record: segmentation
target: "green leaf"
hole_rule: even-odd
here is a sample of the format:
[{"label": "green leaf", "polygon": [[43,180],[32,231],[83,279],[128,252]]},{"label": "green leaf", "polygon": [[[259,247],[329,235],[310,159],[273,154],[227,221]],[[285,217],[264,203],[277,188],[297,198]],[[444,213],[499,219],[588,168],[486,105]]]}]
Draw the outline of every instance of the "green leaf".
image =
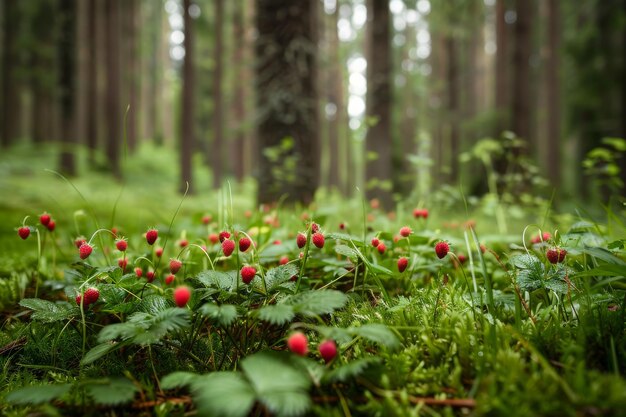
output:
[{"label": "green leaf", "polygon": [[624,249],[626,245],[626,239],[619,239],[608,244],[607,247],[609,250],[613,250]]},{"label": "green leaf", "polygon": [[235,372],[214,372],[209,374],[197,377],[192,383],[192,392],[198,407],[199,415],[231,417],[243,417],[248,416],[255,401],[255,394],[253,389],[249,382],[239,373]]},{"label": "green leaf", "polygon": [[[180,330],[189,326],[189,311],[186,309],[175,307],[160,312],[150,319],[146,324],[146,331],[137,335],[133,339],[133,343],[145,345],[148,344],[156,343],[162,339],[167,334],[174,331]],[[129,320],[133,320],[132,316]]]},{"label": "green leaf", "polygon": [[65,320],[73,316],[76,310],[68,302],[56,303],[36,298],[29,298],[27,299],[22,299],[19,304],[24,307],[34,310],[34,312],[31,317],[34,321],[40,321],[45,323],[49,323],[57,321]]},{"label": "green leaf", "polygon": [[293,319],[295,315],[292,306],[284,304],[279,304],[275,305],[268,305],[261,308],[257,310],[260,319],[269,323],[279,325],[285,324]]},{"label": "green leaf", "polygon": [[527,254],[523,255],[519,255],[511,258],[510,263],[514,266],[519,269],[517,276],[517,283],[522,291],[527,291],[531,292],[535,290],[543,287],[543,283],[545,271],[545,265],[535,256]]},{"label": "green leaf", "polygon": [[135,394],[138,390],[136,386],[129,380],[120,378],[113,379],[109,379],[93,380],[83,384],[87,392],[93,399],[95,403],[105,405],[117,405],[129,402],[134,398]]},{"label": "green leaf", "polygon": [[89,350],[85,355],[81,362],[84,365],[90,364],[111,352],[115,350],[124,345],[124,343],[112,343],[107,341],[96,346]]},{"label": "green leaf", "polygon": [[610,276],[614,277],[621,276],[626,276],[626,266],[621,265],[607,264],[599,266],[599,267],[577,273],[573,276],[577,277],[598,276]]},{"label": "green leaf", "polygon": [[292,276],[297,275],[299,271],[297,266],[292,263],[282,265],[275,268],[270,269],[266,272],[265,279],[268,290],[271,291],[275,290],[279,285],[290,280]]},{"label": "green leaf", "polygon": [[191,385],[199,375],[189,372],[184,372],[180,371],[169,374],[162,379],[160,384],[162,389],[168,390],[185,387]]},{"label": "green leaf", "polygon": [[348,297],[343,293],[336,290],[314,290],[300,293],[290,297],[284,302],[293,306],[294,312],[302,314],[306,316],[311,316],[323,314],[329,314],[342,307],[347,303]]},{"label": "green leaf", "polygon": [[626,266],[626,262],[612,254],[611,252],[605,249],[598,247],[587,247],[580,250],[582,252],[602,260],[610,264],[621,265]]},{"label": "green leaf", "polygon": [[142,329],[138,325],[131,323],[125,322],[127,323],[117,323],[105,326],[100,332],[98,336],[98,343],[106,342],[117,339],[128,340],[133,338]]},{"label": "green leaf", "polygon": [[348,329],[353,335],[357,335],[380,345],[393,349],[399,346],[400,342],[396,335],[384,324],[375,323],[371,323],[356,327],[352,327]]},{"label": "green leaf", "polygon": [[153,314],[157,313],[173,306],[173,302],[166,298],[160,295],[155,294],[151,294],[143,298],[138,305],[137,310],[143,312]]},{"label": "green leaf", "polygon": [[359,252],[356,250],[348,246],[344,245],[338,245],[334,248],[337,254],[345,256],[354,261],[358,259],[359,259]]},{"label": "green leaf", "polygon": [[348,242],[352,242],[360,246],[363,246],[363,240],[360,238],[356,236],[343,233],[326,233],[325,236],[327,240],[342,240]]},{"label": "green leaf", "polygon": [[216,288],[221,290],[230,291],[234,287],[235,281],[235,276],[230,273],[219,271],[207,270],[199,274],[196,278],[202,284],[207,287],[211,287]]},{"label": "green leaf", "polygon": [[9,403],[23,405],[29,404],[33,405],[46,403],[59,398],[69,392],[73,384],[65,384],[52,384],[32,386],[21,388],[11,392],[7,395],[6,399]]},{"label": "green leaf", "polygon": [[199,312],[206,317],[218,322],[221,326],[228,326],[233,323],[238,316],[237,310],[235,306],[226,304],[219,306],[213,303],[207,303],[200,307]]},{"label": "green leaf", "polygon": [[351,379],[360,375],[370,366],[381,362],[381,359],[376,357],[368,357],[359,359],[340,366],[327,373],[322,380],[324,383],[341,382],[346,382]]}]

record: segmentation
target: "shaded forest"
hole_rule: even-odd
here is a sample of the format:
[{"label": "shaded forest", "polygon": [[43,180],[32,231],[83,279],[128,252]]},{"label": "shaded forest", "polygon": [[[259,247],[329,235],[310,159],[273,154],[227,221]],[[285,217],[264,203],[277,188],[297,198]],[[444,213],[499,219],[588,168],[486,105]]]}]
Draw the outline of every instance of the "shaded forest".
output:
[{"label": "shaded forest", "polygon": [[[588,0],[573,2],[554,0],[452,0],[433,2],[426,0],[329,0],[323,1],[225,0],[2,0],[0,133],[3,147],[22,146],[57,146],[59,170],[71,176],[86,174],[78,158],[87,158],[87,169],[104,170],[123,180],[125,166],[147,143],[173,150],[172,164],[180,166],[179,189],[197,193],[192,167],[199,164],[210,167],[213,187],[256,178],[259,202],[277,202],[280,198],[309,203],[319,188],[350,196],[359,188],[388,207],[404,196],[421,199],[461,184],[467,194],[478,195],[506,187],[518,196],[541,184],[549,195],[555,188],[559,199],[623,193],[625,175],[622,138],[626,137],[626,0]],[[490,169],[495,174],[495,185],[488,182]],[[599,189],[587,173],[602,181]]]}]

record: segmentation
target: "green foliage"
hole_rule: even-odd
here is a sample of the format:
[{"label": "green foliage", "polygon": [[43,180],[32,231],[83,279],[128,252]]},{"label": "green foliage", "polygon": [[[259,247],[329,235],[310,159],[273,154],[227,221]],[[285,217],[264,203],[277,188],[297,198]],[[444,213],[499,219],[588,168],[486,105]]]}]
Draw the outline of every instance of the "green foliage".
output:
[{"label": "green foliage", "polygon": [[24,299],[20,301],[20,305],[33,310],[32,319],[38,321],[45,323],[50,323],[65,320],[77,314],[78,313],[78,309],[66,302],[54,303],[46,300],[38,299]]}]

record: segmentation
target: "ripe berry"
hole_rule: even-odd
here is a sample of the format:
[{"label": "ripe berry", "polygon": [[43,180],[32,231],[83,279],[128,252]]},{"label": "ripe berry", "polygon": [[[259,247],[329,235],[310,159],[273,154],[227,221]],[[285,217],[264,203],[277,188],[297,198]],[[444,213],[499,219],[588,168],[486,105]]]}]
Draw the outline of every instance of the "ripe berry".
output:
[{"label": "ripe berry", "polygon": [[219,238],[220,242],[222,242],[227,239],[230,238],[231,234],[227,231],[222,231],[221,233],[220,231]]},{"label": "ripe berry", "polygon": [[400,273],[404,272],[406,269],[408,265],[408,259],[405,257],[400,257],[397,262],[397,266]]},{"label": "ripe berry", "polygon": [[209,241],[213,244],[216,244],[219,240],[219,236],[217,234],[213,233],[208,236]]},{"label": "ripe berry", "polygon": [[239,241],[239,251],[244,252],[249,248],[251,244],[251,240],[250,239],[246,237],[242,237]]},{"label": "ripe berry", "polygon": [[127,245],[128,247],[127,241],[124,239],[118,239],[115,244],[117,249],[122,252],[125,252],[127,249]]},{"label": "ripe berry", "polygon": [[165,283],[166,285],[170,285],[174,280],[176,275],[170,274],[165,278]]},{"label": "ripe berry", "polygon": [[80,236],[75,239],[74,243],[76,247],[76,248],[80,248],[81,245],[87,242],[86,238],[82,236]]},{"label": "ripe berry", "polygon": [[155,250],[155,255],[159,258],[161,258],[163,253],[163,248],[160,247]]},{"label": "ripe berry", "polygon": [[538,234],[531,239],[531,243],[536,244],[543,242],[549,241],[551,238],[551,234],[548,232],[544,232],[540,235],[541,234]]},{"label": "ripe berry", "polygon": [[212,216],[208,215],[206,215],[202,217],[202,223],[206,225],[207,225],[211,222],[212,218]]},{"label": "ripe berry", "polygon": [[380,243],[379,239],[375,237],[371,241],[372,246],[376,248]]},{"label": "ripe berry", "polygon": [[[84,307],[86,308],[91,304],[96,303],[99,297],[99,291],[95,288],[90,288],[85,291],[84,296],[84,301],[82,301]],[[80,294],[78,295],[77,295],[75,300],[78,305],[80,306],[82,298],[81,294]]]},{"label": "ripe berry", "polygon": [[311,228],[312,233],[315,233],[319,231],[319,225],[316,223],[312,223]]},{"label": "ripe berry", "polygon": [[118,229],[116,227],[112,227],[114,228],[111,228],[111,232],[114,238],[117,238],[118,234]]},{"label": "ripe berry", "polygon": [[383,254],[385,253],[386,249],[386,248],[385,244],[381,242],[377,247],[378,252],[382,255]]},{"label": "ripe berry", "polygon": [[320,343],[318,348],[321,356],[327,364],[329,362],[336,356],[337,352],[337,348],[336,343],[332,340],[325,340]]},{"label": "ripe berry", "polygon": [[118,260],[118,265],[122,270],[124,273],[128,264],[128,259],[126,258],[122,258]]},{"label": "ripe berry", "polygon": [[138,278],[142,277],[143,273],[143,271],[140,267],[136,267],[134,271],[135,271],[135,273]]},{"label": "ripe berry", "polygon": [[52,232],[55,230],[56,224],[54,220],[50,220],[48,224],[46,226],[49,231]]},{"label": "ripe berry", "polygon": [[448,253],[450,248],[449,247],[448,243],[444,241],[439,241],[435,246],[435,251],[439,259],[443,259]]},{"label": "ripe berry", "polygon": [[279,245],[282,244],[282,241],[279,239],[277,239],[273,241],[274,246],[275,245]]},{"label": "ripe berry", "polygon": [[407,226],[405,226],[400,229],[400,235],[403,237],[408,237],[412,232],[411,228]]},{"label": "ripe berry", "polygon": [[235,242],[229,239],[227,239],[222,242],[222,250],[225,256],[228,257],[232,254],[235,248]]},{"label": "ripe berry", "polygon": [[23,226],[18,229],[18,235],[24,240],[28,238],[30,234],[30,228],[26,226]]},{"label": "ripe berry", "polygon": [[154,281],[155,277],[155,272],[151,270],[149,271],[147,271],[146,276],[148,282],[150,283]]},{"label": "ripe berry", "polygon": [[181,239],[179,242],[179,247],[183,248],[187,246],[188,246],[189,243],[187,239]]},{"label": "ripe berry", "polygon": [[296,241],[298,248],[302,249],[306,244],[307,239],[305,234],[301,233],[298,233],[296,240]]},{"label": "ripe berry", "polygon": [[560,248],[550,248],[546,253],[547,259],[548,259],[550,263],[554,264],[561,263],[563,262],[567,253],[568,252],[564,249]]},{"label": "ripe berry", "polygon": [[180,270],[182,266],[182,262],[180,260],[176,259],[171,259],[169,265],[169,267],[171,274],[175,274]]},{"label": "ripe berry", "polygon": [[40,222],[43,226],[47,226],[49,223],[51,219],[51,217],[48,213],[44,213],[40,215]]},{"label": "ripe berry", "polygon": [[173,293],[173,297],[175,302],[177,306],[182,308],[183,307],[187,304],[191,296],[191,289],[185,286],[180,286],[175,289]]},{"label": "ripe berry", "polygon": [[281,265],[284,265],[288,263],[289,262],[289,258],[286,256],[282,256],[279,261],[280,266]]},{"label": "ripe berry", "polygon": [[153,245],[157,239],[158,237],[158,231],[155,229],[151,229],[146,232],[146,238],[147,242],[149,245]]},{"label": "ripe berry", "polygon": [[87,243],[83,243],[80,247],[79,250],[79,254],[80,258],[84,260],[85,259],[89,257],[93,250],[93,247]]},{"label": "ripe berry", "polygon": [[463,254],[458,254],[457,256],[460,263],[463,264],[467,261],[467,256]]},{"label": "ripe berry", "polygon": [[345,225],[343,222],[339,224],[339,229],[341,230],[345,230]]},{"label": "ripe berry", "polygon": [[319,232],[317,232],[312,235],[312,241],[316,247],[320,248],[320,249],[324,247],[325,239],[323,234]]},{"label": "ripe berry", "polygon": [[287,345],[290,351],[296,354],[301,356],[305,356],[308,352],[308,340],[306,336],[301,332],[296,332],[291,334],[287,340]]},{"label": "ripe berry", "polygon": [[256,270],[254,267],[250,266],[243,266],[241,270],[241,274],[242,280],[245,284],[249,284],[252,281],[256,274]]}]

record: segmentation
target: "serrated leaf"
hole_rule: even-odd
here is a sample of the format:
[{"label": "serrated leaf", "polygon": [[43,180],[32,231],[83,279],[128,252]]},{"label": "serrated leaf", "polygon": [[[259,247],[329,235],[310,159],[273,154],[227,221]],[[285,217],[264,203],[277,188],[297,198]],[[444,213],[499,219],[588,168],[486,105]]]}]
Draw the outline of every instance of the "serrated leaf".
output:
[{"label": "serrated leaf", "polygon": [[105,326],[100,332],[98,336],[98,342],[102,343],[110,341],[117,339],[128,340],[133,338],[140,330],[141,332],[141,327],[136,324],[127,322],[125,323],[117,323]]},{"label": "serrated leaf", "polygon": [[345,256],[354,261],[358,259],[359,255],[358,251],[348,246],[344,245],[338,245],[334,248],[337,254]]},{"label": "serrated leaf", "polygon": [[209,374],[197,377],[192,383],[192,390],[197,407],[200,415],[231,417],[246,417],[249,413],[255,401],[255,393],[251,385],[240,373],[234,372],[214,372]]},{"label": "serrated leaf", "polygon": [[69,392],[73,384],[69,384],[52,384],[32,386],[21,388],[11,392],[6,396],[6,400],[10,403],[14,404],[25,405],[29,404],[34,405],[46,403],[59,398]]},{"label": "serrated leaf", "polygon": [[392,349],[398,347],[400,343],[397,337],[386,325],[377,323],[371,323],[356,327],[349,328],[350,333],[357,335],[373,342]]},{"label": "serrated leaf", "polygon": [[269,291],[272,291],[279,287],[279,285],[290,280],[292,276],[297,275],[299,271],[297,265],[291,263],[283,265],[271,269],[266,272],[265,277],[266,284]]},{"label": "serrated leaf", "polygon": [[139,311],[151,314],[156,314],[173,306],[173,302],[160,295],[150,294],[142,299],[140,303],[138,304],[137,309]]},{"label": "serrated leaf", "polygon": [[65,320],[73,316],[76,310],[67,302],[55,303],[49,301],[36,298],[29,298],[27,299],[22,299],[19,304],[34,311],[31,318],[36,321],[40,321],[45,323],[49,323],[57,321]]},{"label": "serrated leaf", "polygon": [[519,269],[517,276],[517,283],[522,291],[527,291],[531,292],[535,290],[543,287],[543,283],[545,272],[545,265],[535,256],[527,254],[523,254],[511,258],[510,263],[514,266]]},{"label": "serrated leaf", "polygon": [[326,239],[331,240],[340,240],[348,242],[352,242],[360,246],[363,246],[363,240],[360,238],[356,236],[343,233],[326,233],[325,235]]},{"label": "serrated leaf", "polygon": [[87,352],[81,362],[84,365],[90,364],[111,352],[115,350],[124,345],[123,343],[116,343],[106,342],[95,346]]},{"label": "serrated leaf", "polygon": [[235,283],[235,275],[230,273],[219,271],[208,270],[200,273],[196,278],[198,281],[207,287],[211,287],[216,288],[221,290],[230,291],[233,287]]},{"label": "serrated leaf", "polygon": [[138,389],[133,383],[126,379],[118,378],[113,379],[106,379],[89,381],[83,384],[87,393],[91,396],[95,403],[105,405],[109,405],[114,406],[132,401]]},{"label": "serrated leaf", "polygon": [[182,329],[189,326],[189,311],[185,309],[174,307],[160,312],[152,317],[147,323],[146,331],[138,334],[133,339],[133,343],[143,345],[156,343],[168,333]]},{"label": "serrated leaf", "polygon": [[300,293],[292,296],[284,302],[293,306],[294,312],[309,316],[314,315],[329,314],[343,307],[347,302],[348,298],[344,293],[334,290],[314,290]]},{"label": "serrated leaf", "polygon": [[567,283],[558,279],[549,279],[544,282],[545,287],[550,290],[556,293],[561,294],[566,294],[568,291],[568,287]]},{"label": "serrated leaf", "polygon": [[163,390],[169,390],[188,386],[194,382],[194,381],[199,375],[189,372],[184,372],[180,371],[169,374],[161,379],[160,385]]},{"label": "serrated leaf", "polygon": [[235,306],[226,304],[221,306],[211,303],[207,303],[200,307],[199,312],[206,317],[218,322],[221,326],[228,326],[233,323],[238,316],[237,310]]},{"label": "serrated leaf", "polygon": [[261,308],[257,310],[260,319],[264,321],[268,322],[272,324],[279,325],[285,324],[293,319],[295,315],[292,306],[284,304],[279,304],[275,305],[268,305]]},{"label": "serrated leaf", "polygon": [[606,264],[592,269],[576,273],[574,276],[576,277],[597,276],[612,276],[610,277],[626,276],[626,267],[621,265]]},{"label": "serrated leaf", "polygon": [[361,358],[338,367],[327,373],[322,380],[324,383],[341,382],[346,382],[351,379],[360,375],[369,367],[373,365],[381,362],[381,359],[376,357],[370,357],[368,358]]}]

